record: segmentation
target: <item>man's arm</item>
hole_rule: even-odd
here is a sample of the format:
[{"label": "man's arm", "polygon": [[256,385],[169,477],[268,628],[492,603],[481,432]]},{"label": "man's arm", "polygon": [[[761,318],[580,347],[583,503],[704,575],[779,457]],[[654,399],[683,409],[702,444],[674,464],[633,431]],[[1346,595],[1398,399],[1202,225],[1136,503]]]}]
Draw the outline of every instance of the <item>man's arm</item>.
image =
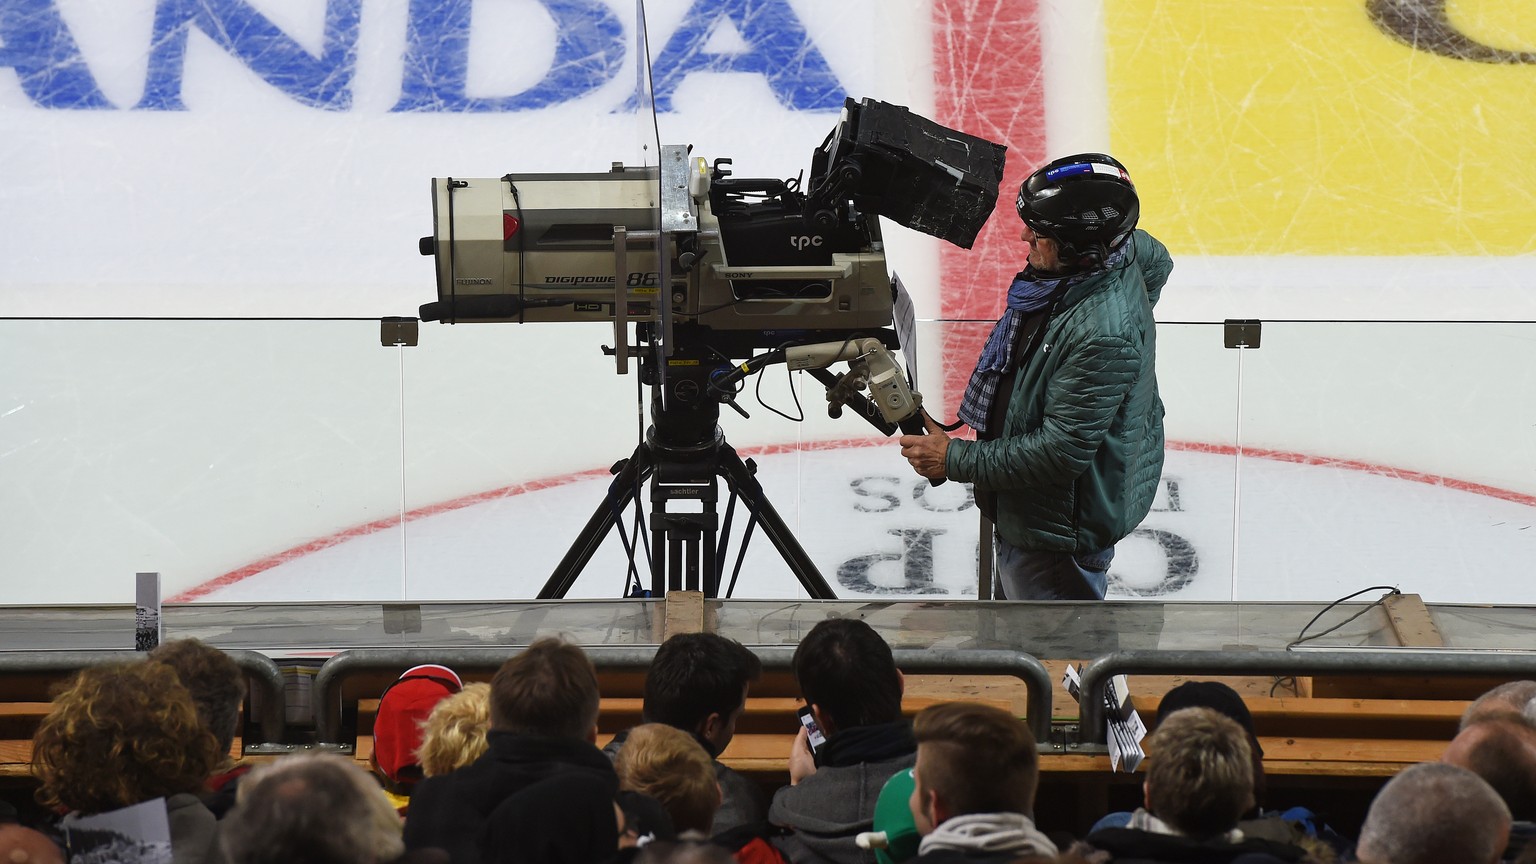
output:
[{"label": "man's arm", "polygon": [[1135,262],[1142,275],[1150,303],[1155,306],[1163,288],[1174,266],[1166,246],[1146,232],[1138,229],[1133,234],[1132,240],[1135,244]]},{"label": "man's arm", "polygon": [[1059,486],[1070,482],[1088,469],[1121,403],[1127,397],[1141,363],[1138,348],[1122,336],[1095,336],[1076,346],[1048,382],[1042,426],[1027,433],[988,441],[950,440],[944,464],[948,477],[994,489]]}]

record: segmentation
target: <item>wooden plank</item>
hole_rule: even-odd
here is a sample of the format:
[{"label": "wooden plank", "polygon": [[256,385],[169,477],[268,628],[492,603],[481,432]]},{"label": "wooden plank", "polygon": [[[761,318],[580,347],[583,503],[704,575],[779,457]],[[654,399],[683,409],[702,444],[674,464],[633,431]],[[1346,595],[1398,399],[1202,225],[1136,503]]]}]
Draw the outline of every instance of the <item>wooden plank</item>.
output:
[{"label": "wooden plank", "polygon": [[25,777],[31,775],[31,766],[32,744],[31,740],[0,740],[0,776],[13,777]]},{"label": "wooden plank", "polygon": [[678,634],[703,632],[705,626],[704,597],[701,591],[669,591],[664,599],[665,613],[665,621],[663,629],[663,640]]},{"label": "wooden plank", "polygon": [[1352,676],[1331,675],[1313,677],[1313,694],[1320,697],[1354,697],[1359,698],[1427,700],[1431,699],[1471,701],[1496,686],[1512,679],[1465,676]]},{"label": "wooden plank", "polygon": [[1268,772],[1270,764],[1279,765],[1286,762],[1390,763],[1405,765],[1439,760],[1449,742],[1440,740],[1301,738],[1262,736],[1258,739],[1264,751],[1264,763]]},{"label": "wooden plank", "polygon": [[[1329,697],[1307,698],[1280,697],[1274,698],[1248,696],[1244,700],[1259,735],[1286,735],[1298,737],[1350,737],[1366,739],[1416,738],[1449,740],[1455,733],[1461,714],[1469,703],[1459,700],[1360,699]],[[1149,727],[1153,726],[1162,696],[1138,696],[1135,705]]]},{"label": "wooden plank", "polygon": [[1410,647],[1445,647],[1445,640],[1419,594],[1389,594],[1383,600],[1383,605],[1399,645]]}]

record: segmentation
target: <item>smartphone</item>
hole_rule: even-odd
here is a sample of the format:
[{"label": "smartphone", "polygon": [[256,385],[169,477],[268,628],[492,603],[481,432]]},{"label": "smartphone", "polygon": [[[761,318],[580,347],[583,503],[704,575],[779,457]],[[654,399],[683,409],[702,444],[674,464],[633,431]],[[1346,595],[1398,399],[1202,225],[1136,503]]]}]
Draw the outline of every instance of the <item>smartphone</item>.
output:
[{"label": "smartphone", "polygon": [[801,723],[806,729],[808,733],[808,741],[813,755],[819,755],[820,748],[825,745],[826,739],[815,720],[811,706],[806,705],[798,709],[798,716]]}]

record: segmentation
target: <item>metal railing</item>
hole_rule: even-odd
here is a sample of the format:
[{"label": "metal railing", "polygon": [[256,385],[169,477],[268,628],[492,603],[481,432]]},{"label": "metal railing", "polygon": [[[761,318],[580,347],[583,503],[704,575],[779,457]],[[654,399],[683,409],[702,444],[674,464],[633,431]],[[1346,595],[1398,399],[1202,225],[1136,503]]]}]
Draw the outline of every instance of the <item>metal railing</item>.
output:
[{"label": "metal railing", "polygon": [[[282,743],[285,733],[285,688],[281,671],[272,659],[255,651],[226,649],[225,653],[239,666],[260,696],[261,716],[258,720],[263,742]],[[148,656],[146,652],[131,650],[92,650],[88,651],[0,651],[0,673],[70,673],[91,667],[142,661]]]},{"label": "metal railing", "polygon": [[1085,744],[1106,742],[1105,693],[1109,680],[1117,674],[1159,674],[1314,675],[1318,674],[1396,676],[1458,675],[1518,678],[1536,678],[1536,653],[1458,651],[1454,649],[1383,648],[1229,651],[1120,651],[1094,659],[1082,672],[1079,702],[1080,733]]},{"label": "metal railing", "polygon": [[[323,746],[345,746],[351,743],[340,740],[344,707],[340,685],[350,676],[404,669],[427,663],[441,664],[460,672],[494,669],[519,652],[522,646],[492,649],[457,648],[359,649],[344,651],[324,662],[316,676],[312,688],[318,743]],[[894,649],[893,654],[897,665],[904,673],[933,674],[1004,675],[1024,681],[1027,689],[1027,723],[1039,741],[1047,740],[1050,729],[1052,698],[1050,674],[1038,659],[1022,652],[1003,650],[958,650]],[[657,649],[653,646],[583,646],[595,666],[600,671],[642,671],[649,667]],[[769,670],[790,670],[794,648],[790,646],[748,646]]]}]

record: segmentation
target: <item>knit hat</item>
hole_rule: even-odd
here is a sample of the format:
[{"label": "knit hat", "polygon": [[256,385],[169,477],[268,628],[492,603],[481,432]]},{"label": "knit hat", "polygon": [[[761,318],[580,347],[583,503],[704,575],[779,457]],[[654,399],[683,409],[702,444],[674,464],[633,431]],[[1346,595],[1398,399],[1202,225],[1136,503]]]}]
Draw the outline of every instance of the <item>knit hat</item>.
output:
[{"label": "knit hat", "polygon": [[374,722],[374,758],[381,772],[392,782],[408,788],[422,776],[417,752],[422,742],[422,725],[437,702],[462,690],[462,682],[459,676],[447,667],[429,664],[414,667],[406,672],[382,694]]},{"label": "knit hat", "polygon": [[1248,733],[1251,745],[1261,757],[1263,752],[1258,743],[1251,714],[1240,695],[1228,685],[1214,681],[1188,681],[1168,691],[1159,703],[1157,719],[1159,723],[1172,712],[1183,708],[1198,707],[1209,708],[1234,720]]}]

